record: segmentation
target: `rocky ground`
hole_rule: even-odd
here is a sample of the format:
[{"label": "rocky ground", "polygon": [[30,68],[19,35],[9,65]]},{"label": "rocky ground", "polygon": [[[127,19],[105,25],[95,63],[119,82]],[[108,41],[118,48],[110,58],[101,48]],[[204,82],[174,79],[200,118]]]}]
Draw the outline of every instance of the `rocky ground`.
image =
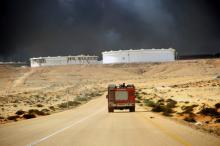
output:
[{"label": "rocky ground", "polygon": [[120,64],[110,65],[75,65],[37,68],[21,67],[17,67],[6,65],[0,65],[0,117],[1,123],[5,123],[18,120],[27,119],[50,114],[75,107],[105,93],[107,85],[111,83],[130,83],[135,84],[137,91],[137,102],[140,106],[144,106],[147,110],[155,112],[174,119],[178,119],[220,135],[220,59],[208,59],[206,60],[190,60],[161,63]]}]

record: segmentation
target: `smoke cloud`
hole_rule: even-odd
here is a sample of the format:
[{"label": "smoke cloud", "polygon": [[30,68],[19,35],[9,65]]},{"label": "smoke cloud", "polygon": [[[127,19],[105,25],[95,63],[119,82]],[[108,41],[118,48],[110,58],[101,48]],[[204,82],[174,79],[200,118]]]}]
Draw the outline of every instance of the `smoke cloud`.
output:
[{"label": "smoke cloud", "polygon": [[167,48],[171,47],[176,48],[180,55],[203,54],[215,54],[220,52],[220,2],[217,0],[210,1],[206,0],[178,0],[180,1],[172,0],[18,0],[3,0],[1,3],[1,10],[2,10],[0,27],[3,38],[0,47],[0,56],[6,57],[11,56],[26,58],[36,56],[71,55],[83,54],[100,55],[102,51],[108,50],[148,48]]}]

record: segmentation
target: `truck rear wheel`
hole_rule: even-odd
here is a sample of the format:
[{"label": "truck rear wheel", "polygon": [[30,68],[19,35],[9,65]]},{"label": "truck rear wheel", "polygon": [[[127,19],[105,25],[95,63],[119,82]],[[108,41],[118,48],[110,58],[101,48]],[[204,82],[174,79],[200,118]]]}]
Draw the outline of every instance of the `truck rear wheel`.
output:
[{"label": "truck rear wheel", "polygon": [[130,107],[129,110],[131,112],[135,112],[135,107]]},{"label": "truck rear wheel", "polygon": [[108,110],[108,112],[114,112],[114,108],[109,107]]}]

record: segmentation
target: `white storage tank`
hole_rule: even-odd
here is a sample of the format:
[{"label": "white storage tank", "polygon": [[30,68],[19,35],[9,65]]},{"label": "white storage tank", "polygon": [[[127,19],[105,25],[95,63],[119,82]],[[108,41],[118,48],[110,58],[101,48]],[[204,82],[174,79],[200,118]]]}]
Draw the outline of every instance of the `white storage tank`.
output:
[{"label": "white storage tank", "polygon": [[30,61],[31,67],[35,67],[48,66],[63,65],[74,64],[98,64],[98,56],[89,56],[83,55],[80,55],[76,56],[65,56],[49,57],[42,57],[34,58],[30,58]]},{"label": "white storage tank", "polygon": [[149,49],[129,50],[110,51],[102,52],[103,60],[103,64],[122,63],[126,63],[145,62],[159,62],[174,61],[175,59],[176,53],[175,49],[170,48],[168,49]]}]

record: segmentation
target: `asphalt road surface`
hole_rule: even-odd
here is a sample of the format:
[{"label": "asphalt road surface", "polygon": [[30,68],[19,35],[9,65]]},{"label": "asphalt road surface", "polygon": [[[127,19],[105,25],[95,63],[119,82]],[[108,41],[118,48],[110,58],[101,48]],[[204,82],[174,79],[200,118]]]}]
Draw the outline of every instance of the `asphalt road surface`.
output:
[{"label": "asphalt road surface", "polygon": [[83,105],[72,110],[70,110],[43,117],[0,125],[0,145],[3,146],[66,146],[162,146],[179,146],[183,145],[188,146],[220,146],[220,138],[198,131],[169,119],[150,112],[147,112],[140,107],[137,107],[137,112],[131,113],[124,111],[117,111],[114,113],[107,113],[107,102],[104,96],[93,100]]}]

